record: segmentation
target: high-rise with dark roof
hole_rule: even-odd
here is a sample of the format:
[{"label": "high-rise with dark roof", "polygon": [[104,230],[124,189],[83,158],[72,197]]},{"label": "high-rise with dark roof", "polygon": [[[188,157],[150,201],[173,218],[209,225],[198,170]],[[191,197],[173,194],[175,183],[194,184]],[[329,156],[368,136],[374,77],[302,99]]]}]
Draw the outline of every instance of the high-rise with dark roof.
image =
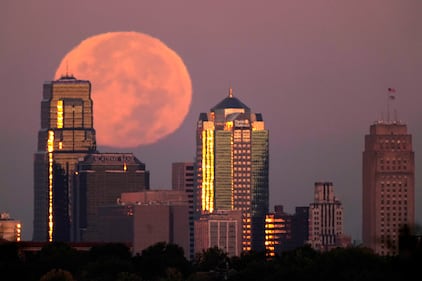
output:
[{"label": "high-rise with dark roof", "polygon": [[242,251],[254,250],[259,251],[265,251],[265,217],[268,211],[269,199],[269,132],[265,127],[261,113],[252,113],[249,107],[233,96],[231,88],[228,96],[215,106],[207,113],[201,113],[197,125],[195,170],[196,184],[195,200],[196,204],[195,210],[197,215],[210,213],[221,210],[241,210],[243,215],[242,230]]},{"label": "high-rise with dark roof", "polygon": [[37,151],[34,156],[34,220],[33,241],[70,241],[71,207],[72,178],[77,162],[87,154],[96,151],[96,138],[93,123],[93,103],[91,97],[91,82],[84,80],[78,80],[72,76],[64,76],[57,80],[45,82],[43,88],[43,98],[41,104],[41,128],[38,134],[38,144]]}]

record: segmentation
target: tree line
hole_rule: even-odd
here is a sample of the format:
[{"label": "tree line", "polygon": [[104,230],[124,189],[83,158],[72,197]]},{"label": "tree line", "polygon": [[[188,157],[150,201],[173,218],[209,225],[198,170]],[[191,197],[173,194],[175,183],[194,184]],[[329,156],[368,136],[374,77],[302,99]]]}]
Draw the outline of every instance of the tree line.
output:
[{"label": "tree line", "polygon": [[349,281],[356,280],[407,280],[421,275],[418,267],[422,265],[422,249],[420,241],[415,244],[413,240],[403,241],[406,248],[398,256],[381,256],[374,254],[371,250],[360,247],[339,248],[326,252],[317,252],[307,245],[271,258],[266,257],[265,252],[247,252],[235,257],[230,257],[217,247],[212,248],[197,254],[193,261],[186,259],[182,248],[174,244],[162,242],[153,245],[143,250],[141,254],[133,255],[127,245],[116,243],[110,243],[92,247],[89,251],[76,250],[66,243],[49,243],[39,251],[33,252],[22,252],[17,241],[0,244],[0,280],[50,281],[54,280],[73,281],[170,281],[235,280],[243,281],[302,280]]}]

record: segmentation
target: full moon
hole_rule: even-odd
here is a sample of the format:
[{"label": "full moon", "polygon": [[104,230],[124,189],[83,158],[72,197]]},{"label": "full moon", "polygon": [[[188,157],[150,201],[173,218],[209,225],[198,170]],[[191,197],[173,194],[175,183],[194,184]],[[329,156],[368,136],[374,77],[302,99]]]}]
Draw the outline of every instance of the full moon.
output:
[{"label": "full moon", "polygon": [[140,146],[154,143],[177,130],[185,119],[190,107],[192,96],[192,85],[188,71],[183,61],[176,52],[171,49],[158,39],[142,33],[134,32],[111,32],[93,36],[86,39],[65,55],[55,73],[55,80],[65,75],[74,75],[76,79],[89,80],[92,88],[91,95],[93,100],[94,122],[98,145],[124,148]]}]

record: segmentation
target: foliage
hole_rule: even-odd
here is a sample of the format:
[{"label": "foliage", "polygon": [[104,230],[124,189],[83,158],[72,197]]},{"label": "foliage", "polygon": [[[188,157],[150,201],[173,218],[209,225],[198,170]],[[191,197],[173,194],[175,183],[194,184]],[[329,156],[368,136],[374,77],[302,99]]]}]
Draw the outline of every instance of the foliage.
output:
[{"label": "foliage", "polygon": [[65,270],[59,269],[54,269],[48,272],[40,278],[40,281],[75,281],[71,273]]},{"label": "foliage", "polygon": [[191,262],[186,259],[182,248],[177,245],[163,242],[152,245],[134,257],[127,246],[122,244],[106,244],[93,247],[90,251],[78,251],[64,243],[52,243],[47,245],[38,252],[21,252],[18,243],[10,243],[0,244],[0,267],[2,280],[48,281],[52,280],[103,281],[140,281],[144,280],[159,281],[176,281],[187,280],[191,281],[238,280],[246,281],[251,280],[270,281],[281,280],[285,281],[294,280],[330,281],[339,280],[350,281],[369,280],[373,281],[406,280],[419,273],[419,267],[422,263],[422,244],[420,236],[415,237],[404,231],[401,242],[402,251],[396,256],[381,256],[374,254],[370,249],[359,247],[339,248],[326,252],[318,252],[307,246],[283,253],[279,256],[271,258],[266,257],[265,253],[255,252],[246,252],[237,257],[228,257],[226,253],[220,249],[215,247],[203,251]]},{"label": "foliage", "polygon": [[185,258],[183,248],[175,244],[163,242],[159,242],[149,247],[142,251],[142,255],[135,257],[136,268],[144,279],[149,280],[158,280],[166,277],[169,280],[176,280],[180,277],[181,279],[186,277],[190,272],[190,268],[189,261]]}]

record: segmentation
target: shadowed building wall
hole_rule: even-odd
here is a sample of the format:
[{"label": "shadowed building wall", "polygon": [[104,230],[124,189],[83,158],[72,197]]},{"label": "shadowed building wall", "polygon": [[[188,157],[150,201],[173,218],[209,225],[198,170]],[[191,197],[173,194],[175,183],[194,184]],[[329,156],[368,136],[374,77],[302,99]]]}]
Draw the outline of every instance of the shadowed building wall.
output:
[{"label": "shadowed building wall", "polygon": [[188,197],[189,213],[189,238],[189,256],[191,260],[194,258],[194,192],[194,162],[176,162],[172,164],[172,190],[185,191]]},{"label": "shadowed building wall", "polygon": [[165,242],[175,244],[183,248],[185,255],[188,259],[190,255],[189,246],[189,210],[188,197],[185,191],[163,190],[152,190],[141,192],[131,192],[123,193],[121,197],[121,203],[127,206],[129,205],[133,206],[133,220],[134,224],[133,249],[134,253],[140,253],[146,248],[158,242]]},{"label": "shadowed building wall", "polygon": [[122,193],[127,192],[143,191],[149,189],[149,171],[146,170],[145,165],[131,153],[94,153],[86,156],[83,160],[78,163],[77,173],[75,173],[75,186],[74,193],[75,197],[74,222],[75,241],[87,241],[98,242],[103,241],[104,238],[97,224],[100,207],[116,204],[120,198]]}]

